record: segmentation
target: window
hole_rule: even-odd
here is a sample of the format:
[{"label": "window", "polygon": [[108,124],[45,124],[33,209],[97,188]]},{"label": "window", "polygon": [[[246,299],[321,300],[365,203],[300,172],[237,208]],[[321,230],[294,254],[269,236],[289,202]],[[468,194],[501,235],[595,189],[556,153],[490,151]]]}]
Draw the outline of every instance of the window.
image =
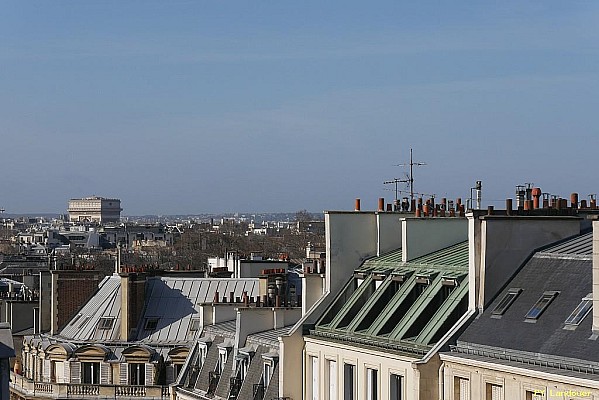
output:
[{"label": "window", "polygon": [[311,384],[312,400],[319,400],[319,358],[315,356],[309,357],[310,361],[311,371],[312,375]]},{"label": "window", "polygon": [[87,384],[99,384],[100,370],[100,362],[82,362],[82,383]]},{"label": "window", "polygon": [[366,400],[378,400],[378,370],[370,368],[367,368],[366,371],[367,375],[366,378]]},{"label": "window", "polygon": [[98,324],[97,328],[100,330],[110,330],[112,327],[114,319],[112,318],[100,318],[98,322]]},{"label": "window", "polygon": [[526,393],[526,400],[545,400],[545,390],[527,390]]},{"label": "window", "polygon": [[145,385],[145,364],[141,363],[133,363],[129,365],[129,385]]},{"label": "window", "polygon": [[394,374],[391,374],[390,377],[390,389],[389,387],[390,392],[389,399],[392,400],[402,400],[402,376]]},{"label": "window", "polygon": [[516,288],[511,288],[505,295],[497,305],[492,312],[492,316],[499,316],[503,315],[509,306],[513,303],[516,298],[522,291],[522,289]]},{"label": "window", "polygon": [[264,386],[264,390],[266,390],[269,386],[272,374],[272,366],[269,362],[265,362],[263,368],[263,377],[262,382]]},{"label": "window", "polygon": [[219,374],[220,375],[224,371],[225,365],[227,361],[227,352],[226,348],[219,348],[219,356],[215,372]]},{"label": "window", "polygon": [[328,378],[329,390],[328,400],[338,400],[337,393],[337,362],[333,360],[328,360],[328,374],[329,374]]},{"label": "window", "polygon": [[469,379],[464,378],[460,377],[454,377],[454,400],[470,400],[470,390]]},{"label": "window", "polygon": [[503,387],[500,385],[490,383],[486,383],[486,395],[485,400],[503,400]]},{"label": "window", "polygon": [[566,320],[565,324],[569,325],[573,325],[575,326],[579,325],[586,316],[590,311],[592,307],[592,293],[590,293],[585,297],[583,298],[581,302],[574,310]]},{"label": "window", "polygon": [[351,364],[344,364],[344,395],[343,400],[355,400],[355,366]]},{"label": "window", "polygon": [[194,332],[200,330],[200,319],[194,318],[192,318],[190,322],[190,324],[189,331]]},{"label": "window", "polygon": [[156,330],[158,324],[159,318],[147,318],[145,322],[144,329],[148,331],[152,331]]},{"label": "window", "polygon": [[526,315],[526,320],[536,321],[544,311],[547,307],[560,292],[555,291],[550,292],[545,292],[537,302],[533,306]]}]

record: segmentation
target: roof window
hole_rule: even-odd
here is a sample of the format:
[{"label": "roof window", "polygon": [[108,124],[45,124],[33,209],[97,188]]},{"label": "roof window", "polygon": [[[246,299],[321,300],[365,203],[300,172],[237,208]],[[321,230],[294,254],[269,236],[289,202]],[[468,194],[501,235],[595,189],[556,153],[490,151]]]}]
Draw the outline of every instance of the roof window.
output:
[{"label": "roof window", "polygon": [[560,292],[554,291],[548,291],[544,292],[540,299],[538,300],[528,312],[525,317],[527,322],[534,322],[538,319],[548,306],[559,293]]},{"label": "roof window", "polygon": [[565,323],[566,325],[575,326],[579,325],[589,312],[592,308],[592,293],[589,293],[586,297],[582,298],[582,300],[566,320]]},{"label": "roof window", "polygon": [[510,288],[508,291],[497,305],[492,312],[492,316],[500,316],[504,314],[509,307],[515,300],[522,291],[522,289],[518,288]]},{"label": "roof window", "polygon": [[200,330],[200,319],[196,318],[192,318],[190,322],[190,325],[189,330],[192,331],[196,331]]},{"label": "roof window", "polygon": [[145,322],[144,329],[148,331],[152,331],[156,330],[158,324],[159,318],[155,317],[150,317],[152,318],[147,318]]},{"label": "roof window", "polygon": [[104,317],[99,319],[97,327],[100,330],[108,330],[112,328],[113,324],[114,318],[108,318]]}]

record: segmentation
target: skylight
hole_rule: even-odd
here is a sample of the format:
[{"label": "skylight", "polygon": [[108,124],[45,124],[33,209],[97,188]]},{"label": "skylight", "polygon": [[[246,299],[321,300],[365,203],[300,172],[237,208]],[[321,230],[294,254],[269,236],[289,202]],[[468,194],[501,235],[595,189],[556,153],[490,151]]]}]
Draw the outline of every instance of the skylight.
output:
[{"label": "skylight", "polygon": [[152,331],[156,330],[158,323],[159,318],[147,318],[145,322],[144,329],[148,331]]},{"label": "skylight", "polygon": [[591,292],[585,297],[583,298],[581,302],[574,310],[566,320],[565,323],[567,325],[575,325],[575,326],[579,325],[586,316],[590,311],[592,307],[592,303]]},{"label": "skylight", "polygon": [[107,330],[111,329],[113,324],[114,318],[108,318],[104,317],[99,319],[97,328],[100,330]]},{"label": "skylight", "polygon": [[200,328],[200,319],[194,318],[192,318],[190,322],[190,326],[189,330],[192,331],[198,331]]},{"label": "skylight", "polygon": [[492,315],[503,315],[509,306],[513,303],[516,298],[523,290],[519,288],[510,288],[502,299],[497,305],[492,312]]},{"label": "skylight", "polygon": [[537,320],[547,307],[560,292],[554,291],[547,291],[549,292],[544,292],[540,299],[536,302],[526,315],[526,319],[532,322]]}]

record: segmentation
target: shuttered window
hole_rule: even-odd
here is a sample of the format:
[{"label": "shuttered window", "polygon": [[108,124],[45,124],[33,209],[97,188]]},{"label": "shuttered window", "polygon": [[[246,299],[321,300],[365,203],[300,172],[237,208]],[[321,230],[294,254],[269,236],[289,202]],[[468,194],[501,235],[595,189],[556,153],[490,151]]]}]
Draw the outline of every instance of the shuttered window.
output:
[{"label": "shuttered window", "polygon": [[103,362],[101,363],[100,364],[100,383],[103,384],[112,384],[111,368],[110,364]]},{"label": "shuttered window", "polygon": [[81,383],[81,363],[77,361],[74,361],[70,363],[71,381],[71,383],[77,384]]},{"label": "shuttered window", "polygon": [[128,364],[126,363],[122,363],[118,366],[120,367],[119,376],[120,384],[122,385],[126,385],[129,383],[128,380]]},{"label": "shuttered window", "polygon": [[312,377],[312,400],[319,400],[319,358],[317,357],[310,357],[311,361]]},{"label": "shuttered window", "polygon": [[503,400],[503,387],[500,385],[490,383],[486,383],[486,400]]},{"label": "shuttered window", "polygon": [[153,364],[149,363],[146,363],[144,369],[145,367],[145,380],[144,384],[147,385],[154,385],[154,369]]},{"label": "shuttered window", "polygon": [[328,370],[329,376],[329,393],[328,400],[337,400],[337,365],[336,361],[330,360],[331,361],[328,361],[329,372]]},{"label": "shuttered window", "polygon": [[43,381],[46,382],[51,382],[52,369],[51,362],[49,359],[46,359],[42,362],[44,363],[43,374]]},{"label": "shuttered window", "polygon": [[464,378],[460,377],[454,377],[454,400],[470,400],[470,388],[469,379]]},{"label": "shuttered window", "polygon": [[71,373],[70,362],[66,361],[65,361],[61,364],[63,364],[63,369],[64,373],[63,374],[63,378],[62,382],[65,383],[71,383],[70,376],[71,378]]}]

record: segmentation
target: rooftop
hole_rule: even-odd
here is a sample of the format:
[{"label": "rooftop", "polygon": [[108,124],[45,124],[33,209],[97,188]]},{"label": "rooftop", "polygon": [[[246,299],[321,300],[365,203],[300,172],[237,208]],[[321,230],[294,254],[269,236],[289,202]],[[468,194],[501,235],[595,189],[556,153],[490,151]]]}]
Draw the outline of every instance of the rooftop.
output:
[{"label": "rooftop", "polygon": [[407,262],[402,262],[401,249],[365,261],[355,272],[353,277],[317,323],[311,334],[333,340],[338,340],[384,347],[404,352],[425,354],[466,311],[468,306],[468,243],[465,241]]}]

